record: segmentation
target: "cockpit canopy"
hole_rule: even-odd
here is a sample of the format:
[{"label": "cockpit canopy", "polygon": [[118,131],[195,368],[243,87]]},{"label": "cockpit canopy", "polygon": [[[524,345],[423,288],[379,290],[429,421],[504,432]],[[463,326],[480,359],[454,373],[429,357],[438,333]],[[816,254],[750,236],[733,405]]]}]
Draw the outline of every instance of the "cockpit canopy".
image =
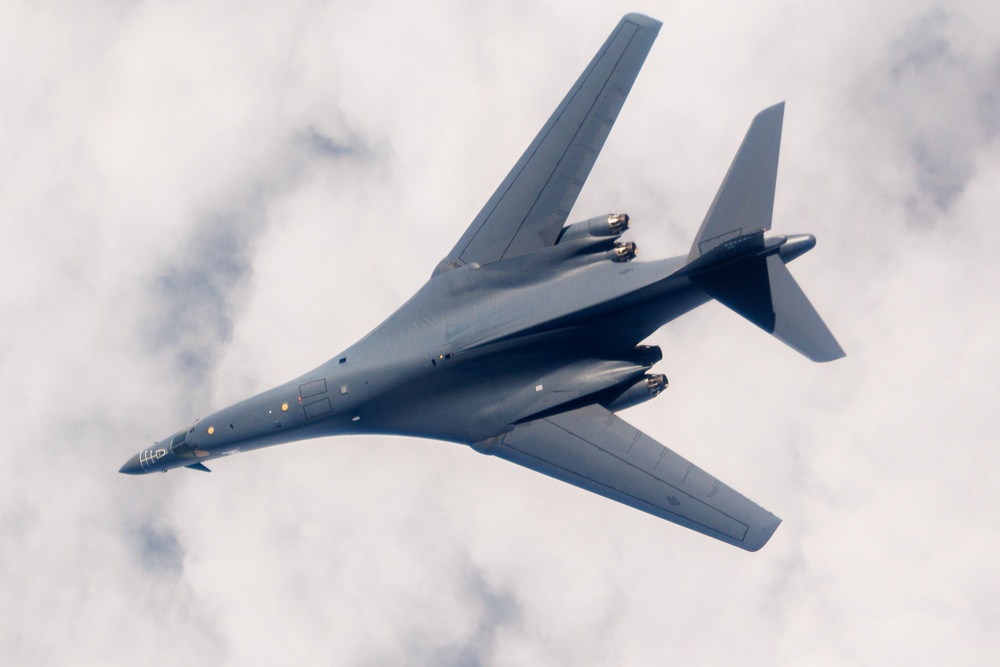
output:
[{"label": "cockpit canopy", "polygon": [[177,458],[195,458],[195,453],[192,447],[185,442],[187,436],[189,432],[187,429],[177,434],[171,439],[170,450]]}]

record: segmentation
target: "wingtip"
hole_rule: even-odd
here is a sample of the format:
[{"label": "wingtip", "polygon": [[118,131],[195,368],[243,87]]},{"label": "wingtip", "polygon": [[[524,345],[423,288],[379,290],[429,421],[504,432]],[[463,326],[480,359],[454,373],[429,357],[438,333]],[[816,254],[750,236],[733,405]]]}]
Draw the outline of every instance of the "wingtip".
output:
[{"label": "wingtip", "polygon": [[843,349],[837,343],[837,349],[822,357],[810,357],[811,360],[818,363],[827,363],[841,359],[847,356]]},{"label": "wingtip", "polygon": [[774,117],[779,120],[783,119],[785,105],[785,101],[780,102],[772,105],[760,111],[754,118],[754,122],[767,119],[771,117]]},{"label": "wingtip", "polygon": [[662,22],[656,19],[640,13],[633,12],[623,15],[622,22],[628,22],[637,24],[641,26],[651,28],[657,30],[662,26]]},{"label": "wingtip", "polygon": [[772,514],[771,517],[774,521],[756,526],[749,532],[741,546],[746,550],[750,552],[757,552],[767,544],[782,522],[782,520]]}]

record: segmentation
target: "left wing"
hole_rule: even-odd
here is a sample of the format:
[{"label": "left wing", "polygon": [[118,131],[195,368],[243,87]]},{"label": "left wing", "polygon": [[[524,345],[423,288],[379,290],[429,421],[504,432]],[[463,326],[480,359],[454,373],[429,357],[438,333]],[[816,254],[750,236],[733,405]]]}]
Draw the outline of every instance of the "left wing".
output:
[{"label": "left wing", "polygon": [[473,262],[484,264],[519,255],[554,243],[613,125],[661,25],[657,20],[638,14],[624,16],[536,137],[449,254],[436,268],[434,275]]},{"label": "left wing", "polygon": [[521,424],[506,434],[476,444],[475,448],[638,509],[749,551],[757,551],[768,541],[782,520],[598,405],[587,406]]}]

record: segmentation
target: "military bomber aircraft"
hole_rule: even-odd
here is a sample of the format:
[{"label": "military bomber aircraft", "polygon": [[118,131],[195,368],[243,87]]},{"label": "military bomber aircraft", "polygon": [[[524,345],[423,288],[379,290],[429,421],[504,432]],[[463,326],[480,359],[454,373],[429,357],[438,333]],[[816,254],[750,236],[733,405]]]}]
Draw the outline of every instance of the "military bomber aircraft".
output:
[{"label": "military bomber aircraft", "polygon": [[566,225],[567,218],[659,30],[660,22],[640,14],[625,15],[513,168],[424,286],[374,331],[327,362],[289,382],[211,414],[134,455],[120,470],[129,474],[160,472],[179,467],[208,471],[205,462],[226,455],[308,438],[355,434],[400,434],[462,443],[747,550],[756,551],[768,541],[781,520],[614,414],[659,395],[668,384],[665,375],[649,371],[663,357],[659,348],[642,344],[656,329],[714,298],[814,361],[831,361],[845,354],[785,266],[816,245],[813,235],[769,236],[784,103],[760,111],[750,126],[687,255],[655,261],[635,262],[636,244],[619,240],[630,224],[627,214],[609,214]]}]

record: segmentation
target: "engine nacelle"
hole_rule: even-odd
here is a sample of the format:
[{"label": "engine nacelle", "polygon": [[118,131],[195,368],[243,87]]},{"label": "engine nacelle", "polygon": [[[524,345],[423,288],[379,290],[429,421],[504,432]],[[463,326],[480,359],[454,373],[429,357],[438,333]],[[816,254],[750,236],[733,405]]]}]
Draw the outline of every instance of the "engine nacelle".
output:
[{"label": "engine nacelle", "polygon": [[630,386],[615,399],[605,405],[610,410],[614,412],[641,404],[662,393],[669,386],[666,376],[662,374],[646,374],[635,383]]},{"label": "engine nacelle", "polygon": [[629,228],[629,215],[622,213],[596,217],[580,222],[574,223],[564,228],[556,243],[561,243],[587,237],[614,237],[619,236]]},{"label": "engine nacelle", "polygon": [[631,358],[642,366],[648,368],[654,365],[663,359],[663,353],[659,346],[639,345],[635,349]]},{"label": "engine nacelle", "polygon": [[615,243],[613,248],[607,252],[607,257],[613,261],[618,262],[628,262],[635,258],[637,254],[637,245],[633,242]]}]

